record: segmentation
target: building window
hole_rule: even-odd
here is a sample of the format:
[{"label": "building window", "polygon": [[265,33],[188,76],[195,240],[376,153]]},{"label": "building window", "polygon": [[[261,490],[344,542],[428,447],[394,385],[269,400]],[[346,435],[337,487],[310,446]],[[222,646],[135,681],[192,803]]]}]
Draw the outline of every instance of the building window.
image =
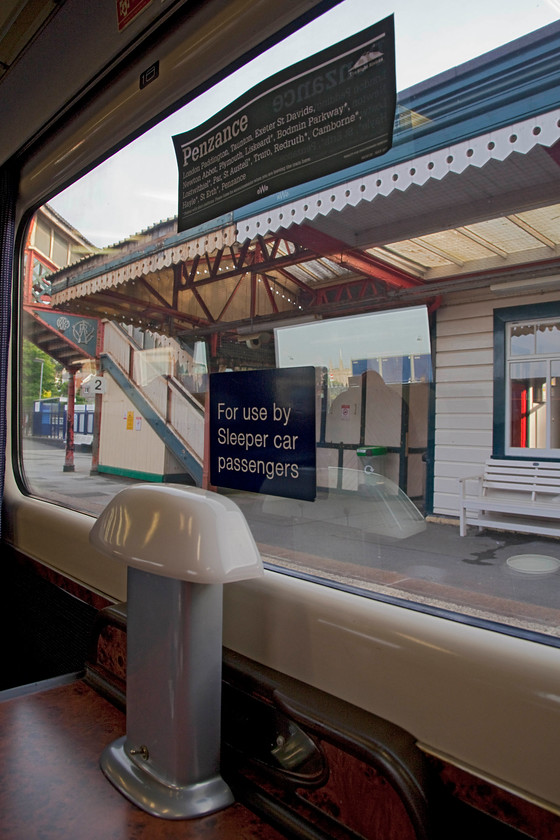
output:
[{"label": "building window", "polygon": [[560,458],[560,319],[558,315],[558,304],[551,303],[496,311],[495,346],[495,396],[494,457],[522,456],[548,458]]},{"label": "building window", "polygon": [[55,230],[54,229],[53,234],[52,258],[56,265],[65,266],[68,262],[68,239]]},{"label": "building window", "polygon": [[38,216],[35,229],[34,240],[35,248],[48,258],[51,258],[51,228],[44,220],[39,217]]}]

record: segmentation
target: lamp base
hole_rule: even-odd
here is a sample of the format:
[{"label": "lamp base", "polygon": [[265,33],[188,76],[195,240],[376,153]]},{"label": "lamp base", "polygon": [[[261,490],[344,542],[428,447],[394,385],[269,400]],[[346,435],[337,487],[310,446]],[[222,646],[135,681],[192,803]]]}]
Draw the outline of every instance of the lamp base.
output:
[{"label": "lamp base", "polygon": [[232,792],[219,774],[204,781],[186,785],[174,785],[166,784],[153,775],[148,764],[144,766],[129,756],[125,749],[126,737],[122,737],[106,747],[101,756],[100,762],[101,768],[107,777],[120,792],[141,809],[155,816],[168,819],[190,819],[204,816],[226,808],[234,802]]}]

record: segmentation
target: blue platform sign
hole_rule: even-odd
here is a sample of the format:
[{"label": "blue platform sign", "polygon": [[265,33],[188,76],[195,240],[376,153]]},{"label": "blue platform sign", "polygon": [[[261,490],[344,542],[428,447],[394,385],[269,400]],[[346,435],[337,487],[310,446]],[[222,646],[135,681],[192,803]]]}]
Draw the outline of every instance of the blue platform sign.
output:
[{"label": "blue platform sign", "polygon": [[215,486],[313,501],[316,493],[315,386],[315,367],[300,367],[238,372],[215,373],[210,376],[210,481]]}]

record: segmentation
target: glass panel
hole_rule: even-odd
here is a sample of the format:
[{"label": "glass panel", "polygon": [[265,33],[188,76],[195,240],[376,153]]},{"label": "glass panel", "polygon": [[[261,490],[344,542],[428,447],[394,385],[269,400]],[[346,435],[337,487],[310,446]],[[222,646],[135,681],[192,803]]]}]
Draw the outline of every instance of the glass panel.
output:
[{"label": "glass panel", "polygon": [[510,355],[531,355],[535,353],[535,329],[534,325],[513,325],[510,329]]},{"label": "glass panel", "polygon": [[548,322],[539,324],[536,331],[536,353],[545,355],[560,354],[560,322],[556,321],[554,322]]},{"label": "glass panel", "polygon": [[[312,365],[325,371],[328,385],[325,406],[328,413],[327,420],[328,434],[331,441],[350,443],[388,443],[379,439],[388,433],[377,428],[374,432],[359,425],[363,421],[361,403],[369,404],[374,397],[362,394],[362,383],[375,381],[396,386],[394,393],[400,390],[400,386],[412,380],[411,356],[414,349],[424,353],[423,363],[419,361],[420,381],[431,381],[430,342],[427,311],[425,307],[414,307],[393,312],[373,313],[345,319],[336,319],[275,329],[277,367],[292,367],[302,365]],[[394,445],[400,445],[400,426],[397,433],[393,426],[390,436]],[[384,427],[387,421],[377,418]]]},{"label": "glass panel", "polygon": [[546,362],[525,362],[510,364],[510,424],[511,446],[529,449],[547,449],[546,419],[547,405],[547,386],[546,382],[547,366]]},{"label": "glass panel", "polygon": [[550,433],[551,437],[550,446],[555,449],[560,449],[560,360],[553,360],[551,363],[551,374],[550,397],[551,428]]}]

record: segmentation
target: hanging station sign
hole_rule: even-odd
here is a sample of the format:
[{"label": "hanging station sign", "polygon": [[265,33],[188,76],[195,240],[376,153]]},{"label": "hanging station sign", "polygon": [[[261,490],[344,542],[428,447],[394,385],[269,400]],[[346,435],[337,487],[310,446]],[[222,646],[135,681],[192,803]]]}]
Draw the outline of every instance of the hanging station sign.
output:
[{"label": "hanging station sign", "polygon": [[173,137],[179,172],[178,231],[189,229],[264,197],[343,169],[383,154],[391,148],[396,102],[394,34],[394,19],[390,16],[377,24],[273,76],[255,87],[199,127]]},{"label": "hanging station sign", "polygon": [[215,486],[312,501],[316,494],[315,385],[315,367],[292,368],[218,373],[210,375],[210,482]]}]

